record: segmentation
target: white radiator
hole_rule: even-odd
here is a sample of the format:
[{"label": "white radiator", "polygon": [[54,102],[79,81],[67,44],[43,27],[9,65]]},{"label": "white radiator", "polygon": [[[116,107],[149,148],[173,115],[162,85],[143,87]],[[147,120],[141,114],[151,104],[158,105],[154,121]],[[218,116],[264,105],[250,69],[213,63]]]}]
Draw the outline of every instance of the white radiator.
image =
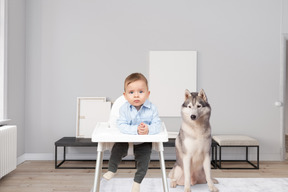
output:
[{"label": "white radiator", "polygon": [[1,178],[7,174],[15,169],[16,169],[17,153],[16,148],[17,150],[17,127],[13,125],[8,125],[4,126],[0,126],[0,178]]}]

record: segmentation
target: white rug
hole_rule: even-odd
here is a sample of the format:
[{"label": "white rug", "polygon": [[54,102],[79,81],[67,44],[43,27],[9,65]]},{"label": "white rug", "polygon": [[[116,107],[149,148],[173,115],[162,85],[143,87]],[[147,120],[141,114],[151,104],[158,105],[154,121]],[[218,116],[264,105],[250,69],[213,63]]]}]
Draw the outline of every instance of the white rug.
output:
[{"label": "white rug", "polygon": [[[215,185],[219,190],[221,192],[288,192],[288,178],[216,178],[220,183]],[[100,191],[103,192],[130,192],[133,182],[133,178],[114,178],[109,181],[103,179],[101,180]],[[162,182],[162,178],[146,178],[142,181],[141,188],[141,192],[163,192]],[[209,192],[207,184],[198,184],[191,187],[191,192]],[[169,188],[169,192],[184,192],[184,186],[178,186],[175,188]],[[168,178],[168,187],[170,182]]]}]

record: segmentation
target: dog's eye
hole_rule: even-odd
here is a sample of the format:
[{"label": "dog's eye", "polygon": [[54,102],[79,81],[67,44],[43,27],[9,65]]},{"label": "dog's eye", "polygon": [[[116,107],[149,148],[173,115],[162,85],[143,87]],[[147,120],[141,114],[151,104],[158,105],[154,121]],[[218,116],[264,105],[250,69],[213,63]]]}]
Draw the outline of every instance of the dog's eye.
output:
[{"label": "dog's eye", "polygon": [[197,108],[201,108],[203,106],[201,105],[197,105]]},{"label": "dog's eye", "polygon": [[188,107],[189,108],[191,108],[190,104]]}]

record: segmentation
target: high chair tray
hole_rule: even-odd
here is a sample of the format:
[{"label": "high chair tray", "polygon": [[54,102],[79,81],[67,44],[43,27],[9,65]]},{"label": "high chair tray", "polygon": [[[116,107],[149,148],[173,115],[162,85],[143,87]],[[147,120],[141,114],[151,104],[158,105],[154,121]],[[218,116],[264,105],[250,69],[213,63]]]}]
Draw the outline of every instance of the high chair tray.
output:
[{"label": "high chair tray", "polygon": [[151,135],[133,135],[125,134],[121,133],[119,129],[117,128],[110,128],[108,122],[101,122],[96,125],[91,138],[92,142],[168,142],[168,134],[164,123],[162,123],[162,130],[159,134]]}]

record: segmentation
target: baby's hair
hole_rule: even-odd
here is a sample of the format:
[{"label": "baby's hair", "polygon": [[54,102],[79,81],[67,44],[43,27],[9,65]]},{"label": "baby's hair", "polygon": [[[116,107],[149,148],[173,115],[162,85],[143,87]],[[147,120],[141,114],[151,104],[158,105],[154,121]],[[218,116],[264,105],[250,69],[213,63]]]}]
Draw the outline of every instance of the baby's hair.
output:
[{"label": "baby's hair", "polygon": [[148,88],[148,82],[146,78],[143,74],[139,73],[133,73],[131,74],[127,77],[126,78],[124,84],[124,91],[126,91],[126,88],[129,84],[139,80],[143,80],[147,86],[147,90]]}]

